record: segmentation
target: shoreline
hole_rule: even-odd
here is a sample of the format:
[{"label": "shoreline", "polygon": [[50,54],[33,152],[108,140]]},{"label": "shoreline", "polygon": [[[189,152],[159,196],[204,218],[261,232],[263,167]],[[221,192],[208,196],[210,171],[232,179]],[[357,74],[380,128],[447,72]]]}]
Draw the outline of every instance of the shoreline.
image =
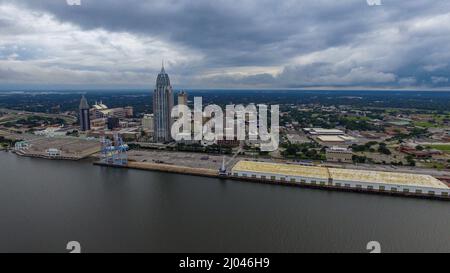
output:
[{"label": "shoreline", "polygon": [[146,163],[134,162],[130,162],[125,166],[117,165],[113,165],[105,163],[99,162],[98,161],[93,163],[93,165],[105,167],[110,167],[122,169],[131,169],[147,171],[154,171],[159,172],[180,174],[185,175],[206,177],[215,178],[220,178],[219,174],[215,171],[210,169],[194,168],[181,166],[177,166],[166,164]]},{"label": "shoreline", "polygon": [[130,161],[126,166],[116,165],[99,162],[97,157],[91,155],[86,158],[74,159],[76,158],[53,158],[42,156],[20,154],[14,151],[8,150],[0,150],[0,152],[6,152],[15,154],[17,156],[42,159],[55,161],[62,160],[77,162],[78,161],[87,160],[92,161],[92,164],[97,166],[122,169],[132,169],[137,170],[159,172],[202,177],[216,178],[221,180],[226,179],[236,181],[263,184],[277,185],[295,187],[315,189],[320,190],[346,192],[350,192],[362,194],[374,194],[388,196],[394,196],[408,198],[414,198],[434,200],[445,201],[450,201],[450,196],[433,195],[401,192],[382,191],[356,188],[341,187],[326,185],[293,182],[287,181],[245,177],[237,177],[230,174],[226,175],[220,175],[218,171],[210,169],[190,167],[156,163]]},{"label": "shoreline", "polygon": [[276,185],[314,189],[319,190],[327,191],[350,192],[362,194],[374,194],[388,196],[392,196],[408,198],[414,198],[443,201],[450,201],[450,196],[444,197],[446,196],[411,193],[373,190],[354,188],[350,188],[316,184],[316,185],[304,183],[296,183],[288,181],[275,180],[245,177],[238,177],[231,175],[222,176],[218,173],[220,172],[209,169],[194,168],[164,164],[134,162],[130,162],[125,166],[108,164],[96,161],[92,165],[111,168],[128,169],[132,169],[146,171],[170,173],[185,175],[204,177],[216,178],[224,180],[229,180],[252,183]]}]

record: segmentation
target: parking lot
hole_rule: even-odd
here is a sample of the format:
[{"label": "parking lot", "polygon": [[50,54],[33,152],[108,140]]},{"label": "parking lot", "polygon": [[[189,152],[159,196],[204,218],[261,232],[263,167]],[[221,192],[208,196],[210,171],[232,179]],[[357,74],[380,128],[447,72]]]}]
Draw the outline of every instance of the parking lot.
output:
[{"label": "parking lot", "polygon": [[[221,167],[223,159],[223,155],[211,155],[199,153],[171,152],[166,151],[148,150],[133,150],[128,152],[128,156],[130,161],[157,163],[173,165],[190,167],[195,168],[201,168],[217,170]],[[225,156],[225,161],[228,162],[232,157],[228,155],[229,156]],[[229,165],[231,166],[235,164],[236,158]]]}]

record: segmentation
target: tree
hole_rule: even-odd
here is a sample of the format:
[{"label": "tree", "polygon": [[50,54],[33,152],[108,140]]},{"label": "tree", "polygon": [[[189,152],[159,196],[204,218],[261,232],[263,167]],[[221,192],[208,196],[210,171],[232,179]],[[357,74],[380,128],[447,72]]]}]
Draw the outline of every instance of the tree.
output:
[{"label": "tree", "polygon": [[387,145],[381,145],[381,143],[378,149],[378,152],[386,155],[391,155],[391,151],[385,146]]},{"label": "tree", "polygon": [[356,163],[366,163],[367,159],[367,157],[363,156],[353,155],[352,158],[353,162]]},{"label": "tree", "polygon": [[411,166],[416,166],[416,163],[413,156],[409,155],[404,159],[406,159],[410,167]]}]

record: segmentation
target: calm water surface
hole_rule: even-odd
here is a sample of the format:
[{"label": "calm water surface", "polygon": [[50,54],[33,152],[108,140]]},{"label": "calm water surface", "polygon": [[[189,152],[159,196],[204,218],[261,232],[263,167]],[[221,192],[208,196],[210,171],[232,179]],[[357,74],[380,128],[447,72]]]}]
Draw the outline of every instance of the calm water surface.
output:
[{"label": "calm water surface", "polygon": [[94,166],[89,162],[51,161],[19,157],[0,151],[0,252],[66,252],[65,247],[68,241],[80,241],[83,252],[366,252],[366,243],[373,240],[379,241],[386,252],[418,252],[427,251],[450,252],[450,202],[337,192],[249,183],[143,171],[105,168]]}]

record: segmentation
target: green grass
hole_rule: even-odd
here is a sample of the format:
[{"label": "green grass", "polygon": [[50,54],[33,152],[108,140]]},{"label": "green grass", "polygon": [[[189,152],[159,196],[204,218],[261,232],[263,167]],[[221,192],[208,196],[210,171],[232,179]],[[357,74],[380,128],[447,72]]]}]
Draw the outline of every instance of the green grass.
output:
[{"label": "green grass", "polygon": [[434,149],[447,152],[450,152],[450,144],[446,145],[430,145],[431,148]]},{"label": "green grass", "polygon": [[426,122],[425,121],[421,122],[414,122],[414,125],[417,126],[425,128],[432,128],[439,127],[439,125],[438,124],[434,124],[430,122]]},{"label": "green grass", "polygon": [[443,163],[439,163],[431,162],[430,163],[426,163],[425,162],[424,167],[429,168],[438,169],[436,170],[441,170],[445,169],[445,165]]},{"label": "green grass", "polygon": [[359,116],[350,116],[352,117],[347,117],[344,119],[351,121],[370,121],[370,118],[369,117]]}]

